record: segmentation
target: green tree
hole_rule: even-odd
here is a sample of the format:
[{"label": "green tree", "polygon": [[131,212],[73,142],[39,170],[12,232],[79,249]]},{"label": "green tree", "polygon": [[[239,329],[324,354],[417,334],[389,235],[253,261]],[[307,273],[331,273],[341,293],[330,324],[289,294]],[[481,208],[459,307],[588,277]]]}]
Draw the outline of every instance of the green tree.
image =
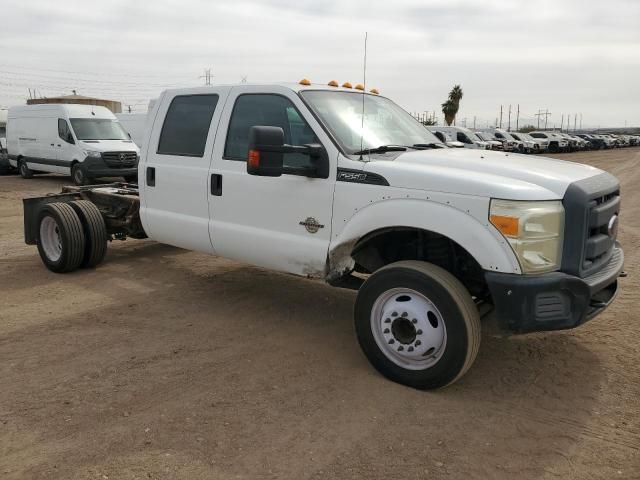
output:
[{"label": "green tree", "polygon": [[528,133],[536,130],[536,127],[532,125],[526,125],[524,126],[519,128],[519,132],[524,133]]},{"label": "green tree", "polygon": [[449,93],[448,98],[442,105],[442,111],[445,117],[445,122],[450,125],[455,123],[455,118],[459,110],[461,100],[463,96],[463,91],[460,85],[455,85]]}]

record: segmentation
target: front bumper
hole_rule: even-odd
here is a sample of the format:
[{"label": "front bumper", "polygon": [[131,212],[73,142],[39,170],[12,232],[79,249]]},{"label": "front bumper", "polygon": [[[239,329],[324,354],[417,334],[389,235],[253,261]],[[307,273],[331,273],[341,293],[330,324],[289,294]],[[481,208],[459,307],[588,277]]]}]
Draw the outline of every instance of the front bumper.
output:
[{"label": "front bumper", "polygon": [[581,278],[560,272],[555,272],[539,275],[520,275],[491,272],[486,272],[485,276],[492,296],[497,322],[502,330],[519,333],[565,329],[574,328],[593,318],[606,309],[614,300],[618,290],[618,278],[623,270],[624,256],[622,248],[616,243],[610,261],[596,272],[584,278]]},{"label": "front bumper", "polygon": [[87,178],[109,177],[120,177],[137,175],[138,171],[137,164],[133,167],[124,167],[126,168],[112,167],[108,166],[102,158],[96,157],[86,157],[84,161],[81,163],[85,171]]}]

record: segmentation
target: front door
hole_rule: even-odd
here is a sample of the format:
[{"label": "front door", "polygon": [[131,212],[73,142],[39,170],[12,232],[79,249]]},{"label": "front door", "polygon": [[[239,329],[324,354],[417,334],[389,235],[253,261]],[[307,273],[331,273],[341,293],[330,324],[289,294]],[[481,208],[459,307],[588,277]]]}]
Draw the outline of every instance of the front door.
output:
[{"label": "front door", "polygon": [[154,240],[188,249],[209,253],[213,252],[209,232],[209,208],[208,199],[209,189],[208,172],[221,111],[229,89],[224,87],[200,89],[188,94],[165,93],[161,99],[153,123],[150,139],[142,154],[145,161],[139,171],[139,184],[142,191],[141,218],[146,232]]},{"label": "front door", "polygon": [[[214,150],[211,170],[212,188],[209,195],[211,217],[210,232],[215,252],[220,255],[267,268],[312,277],[323,277],[331,234],[332,205],[336,174],[337,150],[297,95],[285,87],[271,87],[268,94],[258,86],[240,86],[232,88],[221,120],[220,131],[226,133],[226,139],[219,139]],[[320,143],[327,149],[331,165],[329,178],[312,178],[287,173],[279,177],[260,177],[247,174],[248,137],[251,126],[280,126],[285,133],[285,142],[294,145]],[[302,154],[284,154],[284,166],[301,167],[311,164],[310,158]]]}]

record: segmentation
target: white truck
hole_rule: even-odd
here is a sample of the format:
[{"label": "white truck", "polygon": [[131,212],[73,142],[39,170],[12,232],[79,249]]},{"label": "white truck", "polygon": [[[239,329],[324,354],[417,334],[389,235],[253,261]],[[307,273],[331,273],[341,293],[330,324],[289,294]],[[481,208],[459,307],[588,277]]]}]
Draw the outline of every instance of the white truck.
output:
[{"label": "white truck", "polygon": [[7,147],[10,165],[17,169],[23,178],[31,178],[35,172],[69,174],[76,185],[84,185],[90,183],[93,179],[103,177],[124,177],[126,181],[136,182],[137,178],[138,148],[110,110],[101,106],[66,104],[37,104],[39,105],[16,106],[9,109],[7,125]]},{"label": "white truck", "polygon": [[459,379],[473,363],[481,341],[481,313],[491,308],[500,327],[516,333],[573,328],[601,313],[615,298],[625,256],[616,239],[620,201],[620,184],[613,175],[592,167],[564,161],[479,150],[444,148],[428,130],[386,97],[368,92],[304,83],[300,84],[216,86],[164,91],[151,113],[139,165],[139,187],[123,184],[63,188],[62,193],[24,200],[25,243],[35,244],[45,265],[54,272],[69,272],[81,267],[94,267],[102,261],[109,239],[143,238],[219,256],[356,290],[355,325],[358,341],[373,366],[393,381],[423,389],[442,387]]},{"label": "white truck", "polygon": [[491,149],[490,144],[486,141],[482,140],[476,133],[471,130],[464,127],[452,126],[437,127],[438,129],[446,133],[459,142],[462,143],[464,148],[475,149]]}]

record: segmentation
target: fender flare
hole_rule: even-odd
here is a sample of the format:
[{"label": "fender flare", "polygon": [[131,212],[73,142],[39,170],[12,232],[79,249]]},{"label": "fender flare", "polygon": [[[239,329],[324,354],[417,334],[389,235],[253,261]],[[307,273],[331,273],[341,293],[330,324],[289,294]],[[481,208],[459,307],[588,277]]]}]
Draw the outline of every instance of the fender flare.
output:
[{"label": "fender flare", "polygon": [[351,256],[354,247],[361,238],[377,230],[396,227],[420,229],[440,234],[457,243],[468,252],[484,270],[498,272],[520,274],[521,270],[517,257],[502,234],[489,223],[488,219],[483,223],[469,213],[449,205],[420,199],[395,198],[373,203],[358,211],[349,219],[339,234],[333,236],[329,249],[329,271],[337,274],[353,267],[353,260]]}]

